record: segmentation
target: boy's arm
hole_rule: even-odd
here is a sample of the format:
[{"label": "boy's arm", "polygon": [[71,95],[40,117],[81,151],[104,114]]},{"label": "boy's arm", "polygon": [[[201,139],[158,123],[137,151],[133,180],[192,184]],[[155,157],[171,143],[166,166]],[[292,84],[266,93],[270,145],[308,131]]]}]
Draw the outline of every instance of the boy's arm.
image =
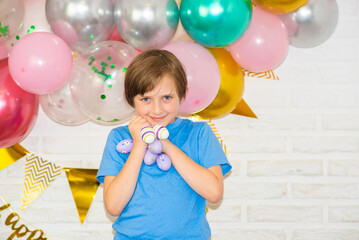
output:
[{"label": "boy's arm", "polygon": [[143,160],[146,148],[142,146],[135,145],[132,150],[128,158],[120,172],[117,176],[106,176],[104,180],[104,194],[103,192],[105,206],[107,211],[112,215],[115,216],[119,215],[125,207],[131,198],[134,192],[137,183],[138,177]]},{"label": "boy's arm", "polygon": [[222,198],[223,192],[223,176],[221,167],[218,165],[209,168],[205,168],[198,164],[189,157],[181,150],[167,139],[166,140],[162,140],[163,144],[163,150],[171,159],[173,165],[177,171],[191,188],[204,198],[209,201],[213,203],[218,202]]},{"label": "boy's arm", "polygon": [[104,191],[103,193],[105,206],[107,211],[112,215],[115,216],[119,215],[128,203],[132,196],[136,187],[137,182],[146,149],[147,144],[143,141],[140,135],[140,129],[145,126],[148,126],[149,124],[147,120],[135,114],[131,119],[129,125],[129,130],[132,137],[134,145],[128,158],[122,168],[120,172],[117,176],[106,176],[104,180]]}]

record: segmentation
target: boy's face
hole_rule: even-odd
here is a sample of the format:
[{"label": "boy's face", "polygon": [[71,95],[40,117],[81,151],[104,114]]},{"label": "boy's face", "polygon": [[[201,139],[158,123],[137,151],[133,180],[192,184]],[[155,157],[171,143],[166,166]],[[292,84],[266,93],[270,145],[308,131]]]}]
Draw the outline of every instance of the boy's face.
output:
[{"label": "boy's face", "polygon": [[143,95],[138,94],[134,98],[134,104],[137,114],[145,118],[149,121],[152,126],[156,124],[160,124],[166,126],[174,121],[178,113],[180,103],[182,102],[184,98],[180,99],[178,95],[176,86],[174,81],[171,76],[165,75],[159,82],[157,86],[152,90],[147,92]]}]

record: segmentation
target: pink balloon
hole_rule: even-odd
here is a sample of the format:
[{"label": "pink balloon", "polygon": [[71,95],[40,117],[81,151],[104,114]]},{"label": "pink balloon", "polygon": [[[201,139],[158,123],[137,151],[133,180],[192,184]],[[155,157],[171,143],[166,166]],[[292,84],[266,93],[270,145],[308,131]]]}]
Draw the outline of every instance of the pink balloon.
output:
[{"label": "pink balloon", "polygon": [[45,32],[35,32],[22,37],[15,45],[10,52],[9,57],[9,70],[14,80],[20,87],[29,92],[37,94],[45,94],[50,93],[62,87],[68,78],[71,72],[73,58],[69,47],[61,38],[53,34]]},{"label": "pink balloon", "polygon": [[170,51],[178,58],[183,65],[186,71],[188,83],[188,93],[179,109],[179,113],[184,114],[189,114],[197,112],[205,108],[213,101],[217,94],[220,86],[220,73],[218,65],[212,54],[202,46],[196,43],[187,41],[178,41],[166,45],[163,49]]},{"label": "pink balloon", "polygon": [[9,58],[8,57],[8,51],[5,45],[3,44],[1,44],[0,47],[0,60],[5,59]]},{"label": "pink balloon", "polygon": [[8,147],[21,141],[28,135],[35,123],[37,116],[39,104],[39,100],[38,96],[25,91],[16,85],[10,75],[8,68],[8,61],[3,59],[0,63],[0,148]]},{"label": "pink balloon", "polygon": [[258,72],[267,71],[276,68],[286,57],[289,45],[289,41],[288,32],[284,24],[278,16],[262,10],[254,6],[253,11],[252,19],[249,27],[243,36],[233,44],[229,46],[230,53],[234,59],[240,66],[249,71]]}]

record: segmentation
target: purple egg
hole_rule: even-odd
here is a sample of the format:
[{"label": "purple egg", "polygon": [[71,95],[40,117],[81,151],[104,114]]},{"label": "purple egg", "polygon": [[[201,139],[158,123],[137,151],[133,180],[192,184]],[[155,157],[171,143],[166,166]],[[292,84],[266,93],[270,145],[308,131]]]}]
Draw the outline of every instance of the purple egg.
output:
[{"label": "purple egg", "polygon": [[147,165],[152,165],[156,160],[158,155],[153,153],[148,149],[147,149],[144,156],[144,163]]},{"label": "purple egg", "polygon": [[171,165],[171,161],[168,155],[164,153],[161,154],[157,156],[157,160],[156,161],[158,166],[161,170],[166,171],[170,169]]},{"label": "purple egg", "polygon": [[161,153],[163,148],[162,143],[160,140],[155,140],[155,141],[151,143],[148,145],[148,149],[153,153],[155,154],[159,154]]},{"label": "purple egg", "polygon": [[133,140],[129,139],[125,139],[121,141],[117,144],[116,149],[118,152],[123,153],[127,153],[131,152],[131,151],[133,147]]}]

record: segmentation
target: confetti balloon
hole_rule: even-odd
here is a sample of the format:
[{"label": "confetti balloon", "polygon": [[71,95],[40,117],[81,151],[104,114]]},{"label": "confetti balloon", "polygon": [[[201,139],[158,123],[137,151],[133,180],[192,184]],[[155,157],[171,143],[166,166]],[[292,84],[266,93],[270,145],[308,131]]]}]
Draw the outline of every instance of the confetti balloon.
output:
[{"label": "confetti balloon", "polygon": [[241,99],[244,91],[244,74],[241,68],[233,59],[230,53],[226,49],[220,48],[222,49],[208,49],[215,58],[218,64],[220,71],[221,77],[221,81],[219,90],[215,98],[211,104],[203,110],[195,114],[203,118],[210,119],[223,117],[232,112]]},{"label": "confetti balloon", "polygon": [[89,117],[88,117],[80,111],[73,99],[71,94],[70,87],[68,81],[63,87],[56,91],[49,94],[43,95],[40,96],[40,104],[43,110],[48,117],[54,121],[61,124],[66,125],[79,125],[89,121]]},{"label": "confetti balloon", "polygon": [[264,10],[275,14],[284,14],[289,13],[295,11],[306,4],[307,4],[308,0],[253,0],[255,4]]},{"label": "confetti balloon", "polygon": [[138,54],[136,50],[127,44],[116,41],[106,41],[97,44],[80,54],[74,62],[74,69],[70,78],[70,86],[73,97],[80,110],[97,123],[118,125],[128,120],[134,112],[134,109],[128,105],[124,97],[124,76],[127,68],[130,63]]},{"label": "confetti balloon", "polygon": [[0,61],[0,148],[5,148],[15,144],[23,140],[30,132],[35,124],[38,112],[39,100],[38,96],[25,91],[15,84],[9,72],[7,59]]},{"label": "confetti balloon", "polygon": [[137,49],[142,50],[153,48],[161,48],[171,40],[177,27],[179,19],[179,13],[177,3],[173,0],[132,0],[128,1],[120,0],[122,1],[117,1],[114,12],[114,17],[117,30],[123,39],[129,44]]},{"label": "confetti balloon", "polygon": [[81,51],[96,43],[109,39],[113,31],[114,27],[113,14],[114,4],[112,0],[47,0],[46,5],[46,16],[53,32],[65,40],[69,44],[71,48]]},{"label": "confetti balloon", "polygon": [[45,32],[36,32],[27,35],[21,38],[12,49],[9,55],[9,66],[10,72],[14,80],[20,87],[29,92],[37,94],[45,94],[50,93],[62,87],[65,83],[71,73],[72,63],[73,57],[70,49],[66,43],[59,37],[53,34]]},{"label": "confetti balloon", "polygon": [[25,9],[24,10],[24,5],[22,0],[16,0],[6,1],[2,0],[1,2],[0,0],[0,44],[3,43],[8,40],[18,32],[20,28],[21,24],[23,20]]},{"label": "confetti balloon", "polygon": [[232,44],[242,36],[248,27],[249,25],[252,13],[252,4],[250,0],[220,0],[222,1],[214,0],[182,0],[180,6],[180,16],[182,24],[190,37],[200,44],[207,47],[223,47]]},{"label": "confetti balloon", "polygon": [[297,26],[294,31],[291,31],[290,38],[290,44],[295,47],[306,48],[316,47],[326,41],[332,35],[335,30],[338,23],[338,16],[339,14],[337,2],[334,0],[311,0],[308,4],[302,7],[293,13],[281,16],[284,23],[288,29],[293,29],[293,25]]}]

